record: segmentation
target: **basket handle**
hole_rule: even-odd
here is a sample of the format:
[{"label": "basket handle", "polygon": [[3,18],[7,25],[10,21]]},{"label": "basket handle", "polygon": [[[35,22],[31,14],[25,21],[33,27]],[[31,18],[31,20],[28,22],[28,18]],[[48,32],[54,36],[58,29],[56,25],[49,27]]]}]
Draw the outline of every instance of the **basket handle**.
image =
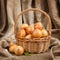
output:
[{"label": "basket handle", "polygon": [[14,33],[17,34],[17,33],[16,29],[18,20],[20,16],[21,15],[29,11],[38,11],[43,14],[47,17],[48,22],[47,27],[48,25],[49,34],[51,34],[51,21],[49,15],[45,12],[37,8],[32,8],[28,9],[21,11],[17,17],[16,16],[14,28]]}]

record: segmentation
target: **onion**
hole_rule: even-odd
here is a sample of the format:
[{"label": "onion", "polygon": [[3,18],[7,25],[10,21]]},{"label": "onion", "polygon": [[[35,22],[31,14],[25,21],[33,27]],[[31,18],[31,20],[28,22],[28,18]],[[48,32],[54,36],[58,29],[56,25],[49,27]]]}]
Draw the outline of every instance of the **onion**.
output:
[{"label": "onion", "polygon": [[28,24],[22,24],[21,27],[21,29],[26,29],[28,26]]},{"label": "onion", "polygon": [[31,34],[34,30],[34,27],[32,26],[30,26],[26,28],[26,32],[27,34]]},{"label": "onion", "polygon": [[32,35],[30,34],[25,37],[25,38],[30,39],[28,38],[32,38]]},{"label": "onion", "polygon": [[20,29],[20,31],[18,31],[18,36],[16,37],[20,38],[24,38],[26,35],[26,33],[24,29]]},{"label": "onion", "polygon": [[9,49],[10,52],[13,53],[14,53],[14,51],[17,46],[15,44],[14,46],[10,46]]},{"label": "onion", "polygon": [[42,30],[44,28],[41,22],[37,22],[34,26],[35,29],[39,29]]},{"label": "onion", "polygon": [[24,48],[21,46],[17,46],[17,48],[15,50],[15,54],[18,55],[22,55],[24,52]]},{"label": "onion", "polygon": [[42,36],[44,37],[48,36],[48,32],[44,29],[42,31]]},{"label": "onion", "polygon": [[42,37],[42,33],[41,30],[37,29],[35,29],[32,34],[32,35],[34,38],[38,38]]}]

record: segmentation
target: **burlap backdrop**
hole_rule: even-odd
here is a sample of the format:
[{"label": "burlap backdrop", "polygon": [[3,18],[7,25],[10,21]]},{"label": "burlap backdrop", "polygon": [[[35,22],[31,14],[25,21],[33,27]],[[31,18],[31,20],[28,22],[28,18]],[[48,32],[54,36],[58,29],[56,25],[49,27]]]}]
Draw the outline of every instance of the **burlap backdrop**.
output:
[{"label": "burlap backdrop", "polygon": [[[51,59],[58,60],[59,59],[60,60],[59,56],[60,57],[59,53],[60,53],[59,49],[60,51],[60,40],[59,42],[60,36],[60,0],[0,0],[0,39],[1,37],[0,46],[0,60],[41,60],[39,59],[44,60],[53,60]],[[51,43],[49,51],[44,53],[38,54],[33,54],[30,56],[26,56],[28,57],[25,56],[16,57],[18,56],[12,56],[12,54],[10,54],[6,48],[8,45],[9,47],[9,37],[13,37],[14,42],[15,41],[14,34],[14,21],[17,16],[19,13],[20,12],[25,9],[29,8],[33,8],[32,7],[38,8],[43,10],[49,14],[51,18],[52,24],[52,32]],[[33,12],[29,12],[28,14],[24,14],[23,17],[23,18],[22,17],[22,16],[19,18],[20,22],[19,23],[18,25],[22,24],[22,21],[20,19],[21,19],[24,19],[23,20],[25,24],[28,20],[29,25],[30,24],[34,23],[34,18],[36,18],[36,20],[41,21],[41,14],[40,14],[36,12],[35,15],[36,15],[35,17]],[[28,17],[30,18],[27,18]]]}]

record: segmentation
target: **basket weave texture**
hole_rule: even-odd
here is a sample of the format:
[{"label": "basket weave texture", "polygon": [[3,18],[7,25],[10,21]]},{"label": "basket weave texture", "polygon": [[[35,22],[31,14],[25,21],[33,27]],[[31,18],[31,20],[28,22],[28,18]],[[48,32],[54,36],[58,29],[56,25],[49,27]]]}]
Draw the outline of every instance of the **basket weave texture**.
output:
[{"label": "basket weave texture", "polygon": [[[15,20],[14,30],[16,41],[17,39],[17,44],[24,47],[25,51],[27,51],[31,53],[37,53],[44,52],[48,50],[50,44],[51,30],[51,21],[49,15],[45,12],[37,8],[29,8],[31,9],[27,9],[19,13],[19,14]],[[47,25],[49,34],[47,37],[39,38],[35,38],[27,39],[25,38],[21,39],[17,38],[17,33],[18,31],[17,26],[19,17],[25,13],[29,11],[37,11],[45,15],[47,19],[48,23]]]}]

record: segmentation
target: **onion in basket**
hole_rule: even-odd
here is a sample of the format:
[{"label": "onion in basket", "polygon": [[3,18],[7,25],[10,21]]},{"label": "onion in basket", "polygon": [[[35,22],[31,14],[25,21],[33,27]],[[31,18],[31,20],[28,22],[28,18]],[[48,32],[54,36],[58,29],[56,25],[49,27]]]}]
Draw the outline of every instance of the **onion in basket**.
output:
[{"label": "onion in basket", "polygon": [[28,26],[26,29],[26,33],[29,34],[30,34],[34,31],[34,27],[32,26]]},{"label": "onion in basket", "polygon": [[26,33],[24,29],[20,29],[20,31],[18,31],[18,36],[16,37],[20,38],[24,38],[26,35]]},{"label": "onion in basket", "polygon": [[28,26],[28,24],[22,24],[20,28],[22,29],[26,29]]},{"label": "onion in basket", "polygon": [[28,36],[27,34],[25,38],[30,39],[28,38],[32,38],[32,35],[30,33]]},{"label": "onion in basket", "polygon": [[37,29],[35,29],[32,34],[32,35],[34,38],[38,38],[42,37],[42,33],[41,30]]},{"label": "onion in basket", "polygon": [[48,36],[48,34],[47,30],[43,29],[42,32],[42,36],[44,37]]},{"label": "onion in basket", "polygon": [[39,29],[42,30],[44,28],[41,22],[37,22],[34,26],[35,29]]}]

